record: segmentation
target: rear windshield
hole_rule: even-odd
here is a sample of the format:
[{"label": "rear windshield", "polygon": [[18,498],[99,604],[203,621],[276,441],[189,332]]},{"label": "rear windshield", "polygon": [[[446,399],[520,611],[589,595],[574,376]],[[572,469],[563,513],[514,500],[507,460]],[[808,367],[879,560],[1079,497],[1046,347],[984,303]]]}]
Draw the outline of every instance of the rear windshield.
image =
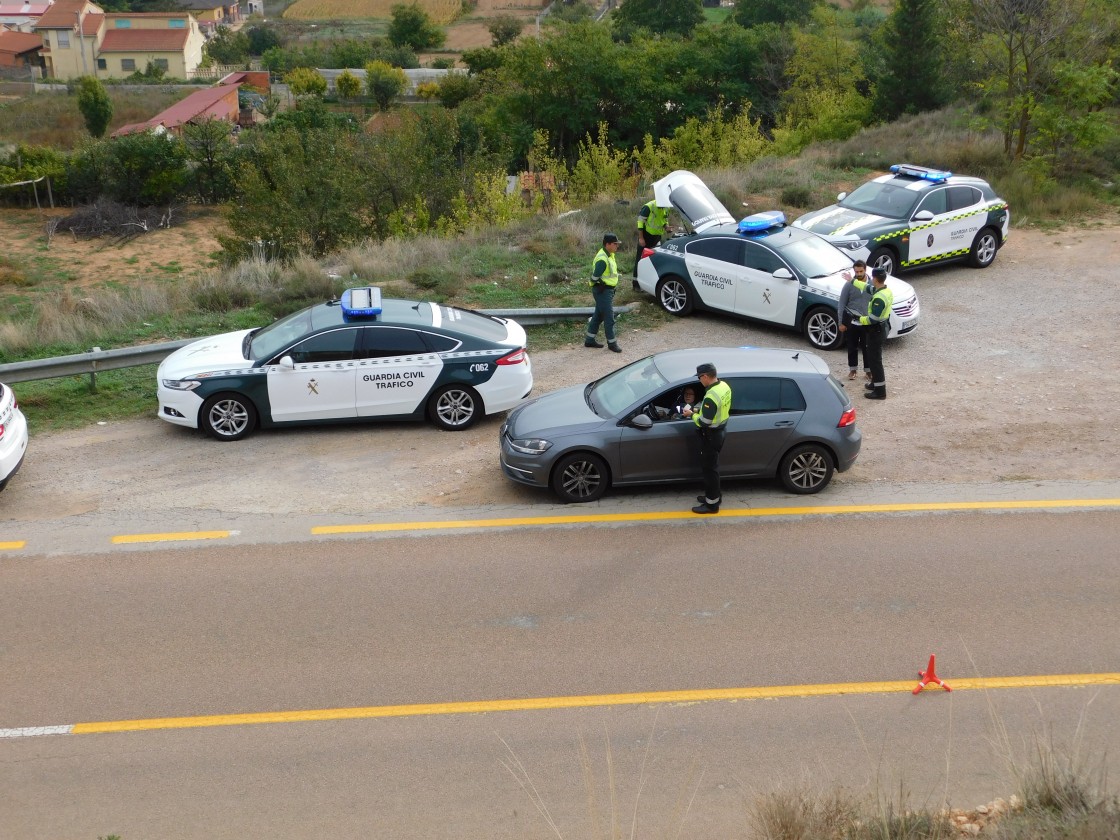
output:
[{"label": "rear windshield", "polygon": [[500,342],[507,338],[507,328],[505,323],[483,314],[450,306],[439,306],[441,318],[441,327],[455,332],[462,333],[489,341]]}]

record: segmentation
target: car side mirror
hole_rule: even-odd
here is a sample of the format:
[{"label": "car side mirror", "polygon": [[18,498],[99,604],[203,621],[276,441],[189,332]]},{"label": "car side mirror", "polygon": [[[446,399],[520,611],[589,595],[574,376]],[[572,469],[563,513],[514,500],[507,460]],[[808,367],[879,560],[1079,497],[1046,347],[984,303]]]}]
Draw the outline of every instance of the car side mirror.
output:
[{"label": "car side mirror", "polygon": [[840,192],[837,196],[837,201],[841,201],[846,197],[848,193],[846,192]]},{"label": "car side mirror", "polygon": [[278,366],[287,370],[294,370],[295,366],[293,359],[290,355],[285,355],[279,359]]},{"label": "car side mirror", "polygon": [[650,417],[643,413],[633,417],[629,424],[631,427],[639,429],[647,429],[652,427],[653,423]]},{"label": "car side mirror", "polygon": [[792,274],[787,268],[783,267],[774,271],[772,276],[776,279],[781,280],[790,280],[794,279]]},{"label": "car side mirror", "polygon": [[913,216],[913,221],[924,222],[932,220],[934,218],[934,214],[930,211],[926,210],[921,210]]}]

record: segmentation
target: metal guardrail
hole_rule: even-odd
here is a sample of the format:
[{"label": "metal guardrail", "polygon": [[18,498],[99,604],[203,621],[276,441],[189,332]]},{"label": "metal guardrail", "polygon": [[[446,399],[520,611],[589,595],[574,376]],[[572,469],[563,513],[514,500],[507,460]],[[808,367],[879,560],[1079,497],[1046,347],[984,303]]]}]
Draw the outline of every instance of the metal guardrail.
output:
[{"label": "metal guardrail", "polygon": [[[89,374],[91,391],[96,389],[96,376],[97,372],[159,363],[174,351],[203,338],[199,337],[146,345],[105,350],[95,347],[85,353],[0,365],[0,382],[13,383]],[[574,308],[477,310],[485,314],[512,319],[525,326],[539,325],[567,320],[590,318],[594,310],[591,306]],[[637,304],[614,307],[616,315],[633,311]]]}]

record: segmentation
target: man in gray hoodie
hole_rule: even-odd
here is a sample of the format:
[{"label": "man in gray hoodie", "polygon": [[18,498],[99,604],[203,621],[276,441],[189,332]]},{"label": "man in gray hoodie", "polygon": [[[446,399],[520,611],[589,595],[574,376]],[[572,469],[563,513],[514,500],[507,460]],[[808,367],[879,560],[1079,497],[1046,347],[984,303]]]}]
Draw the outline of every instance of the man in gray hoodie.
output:
[{"label": "man in gray hoodie", "polygon": [[856,380],[859,354],[859,349],[863,350],[864,372],[867,381],[871,382],[871,374],[867,356],[867,340],[865,328],[860,325],[859,317],[867,312],[871,298],[871,294],[854,286],[851,280],[868,281],[866,263],[862,260],[858,260],[853,264],[854,278],[852,272],[846,272],[842,275],[846,281],[841,291],[837,305],[839,320],[839,330],[845,338],[849,370],[848,381]]}]

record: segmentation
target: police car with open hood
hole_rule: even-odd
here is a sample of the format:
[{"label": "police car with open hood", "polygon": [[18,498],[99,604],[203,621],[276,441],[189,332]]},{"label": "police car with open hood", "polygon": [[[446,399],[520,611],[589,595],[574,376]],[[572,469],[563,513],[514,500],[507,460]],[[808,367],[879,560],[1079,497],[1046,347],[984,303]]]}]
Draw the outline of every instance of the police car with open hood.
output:
[{"label": "police car with open hood", "polygon": [[157,369],[159,418],[178,425],[202,429],[220,441],[242,439],[257,427],[425,418],[444,430],[465,430],[484,415],[507,411],[530,393],[533,381],[524,328],[514,321],[435,303],[382,298],[377,286],[345,290],[340,299],[312,306],[260,328],[218,335],[192,343],[168,356]]},{"label": "police car with open hood", "polygon": [[[853,269],[853,259],[818,235],[785,224],[785,215],[777,211],[755,214],[737,222],[697,175],[684,170],[673,172],[652,184],[659,205],[674,207],[695,232],[663,241],[658,247],[644,250],[637,267],[637,287],[653,296],[668,313],[684,317],[695,310],[714,311],[800,330],[813,347],[824,350],[836,348],[842,340],[837,311],[839,297],[845,283],[845,274]],[[894,296],[889,338],[911,333],[918,326],[920,311],[917,295],[911,285],[891,276],[886,281]]]},{"label": "police car with open hood", "polygon": [[1009,233],[1010,213],[1007,202],[997,197],[990,184],[978,178],[955,176],[950,172],[907,164],[891,165],[889,174],[875,178],[850,193],[839,193],[837,204],[800,216],[793,225],[820,234],[858,259],[864,259],[870,268],[881,267],[891,273],[949,261],[967,260],[973,267],[985,268],[993,262]]}]

